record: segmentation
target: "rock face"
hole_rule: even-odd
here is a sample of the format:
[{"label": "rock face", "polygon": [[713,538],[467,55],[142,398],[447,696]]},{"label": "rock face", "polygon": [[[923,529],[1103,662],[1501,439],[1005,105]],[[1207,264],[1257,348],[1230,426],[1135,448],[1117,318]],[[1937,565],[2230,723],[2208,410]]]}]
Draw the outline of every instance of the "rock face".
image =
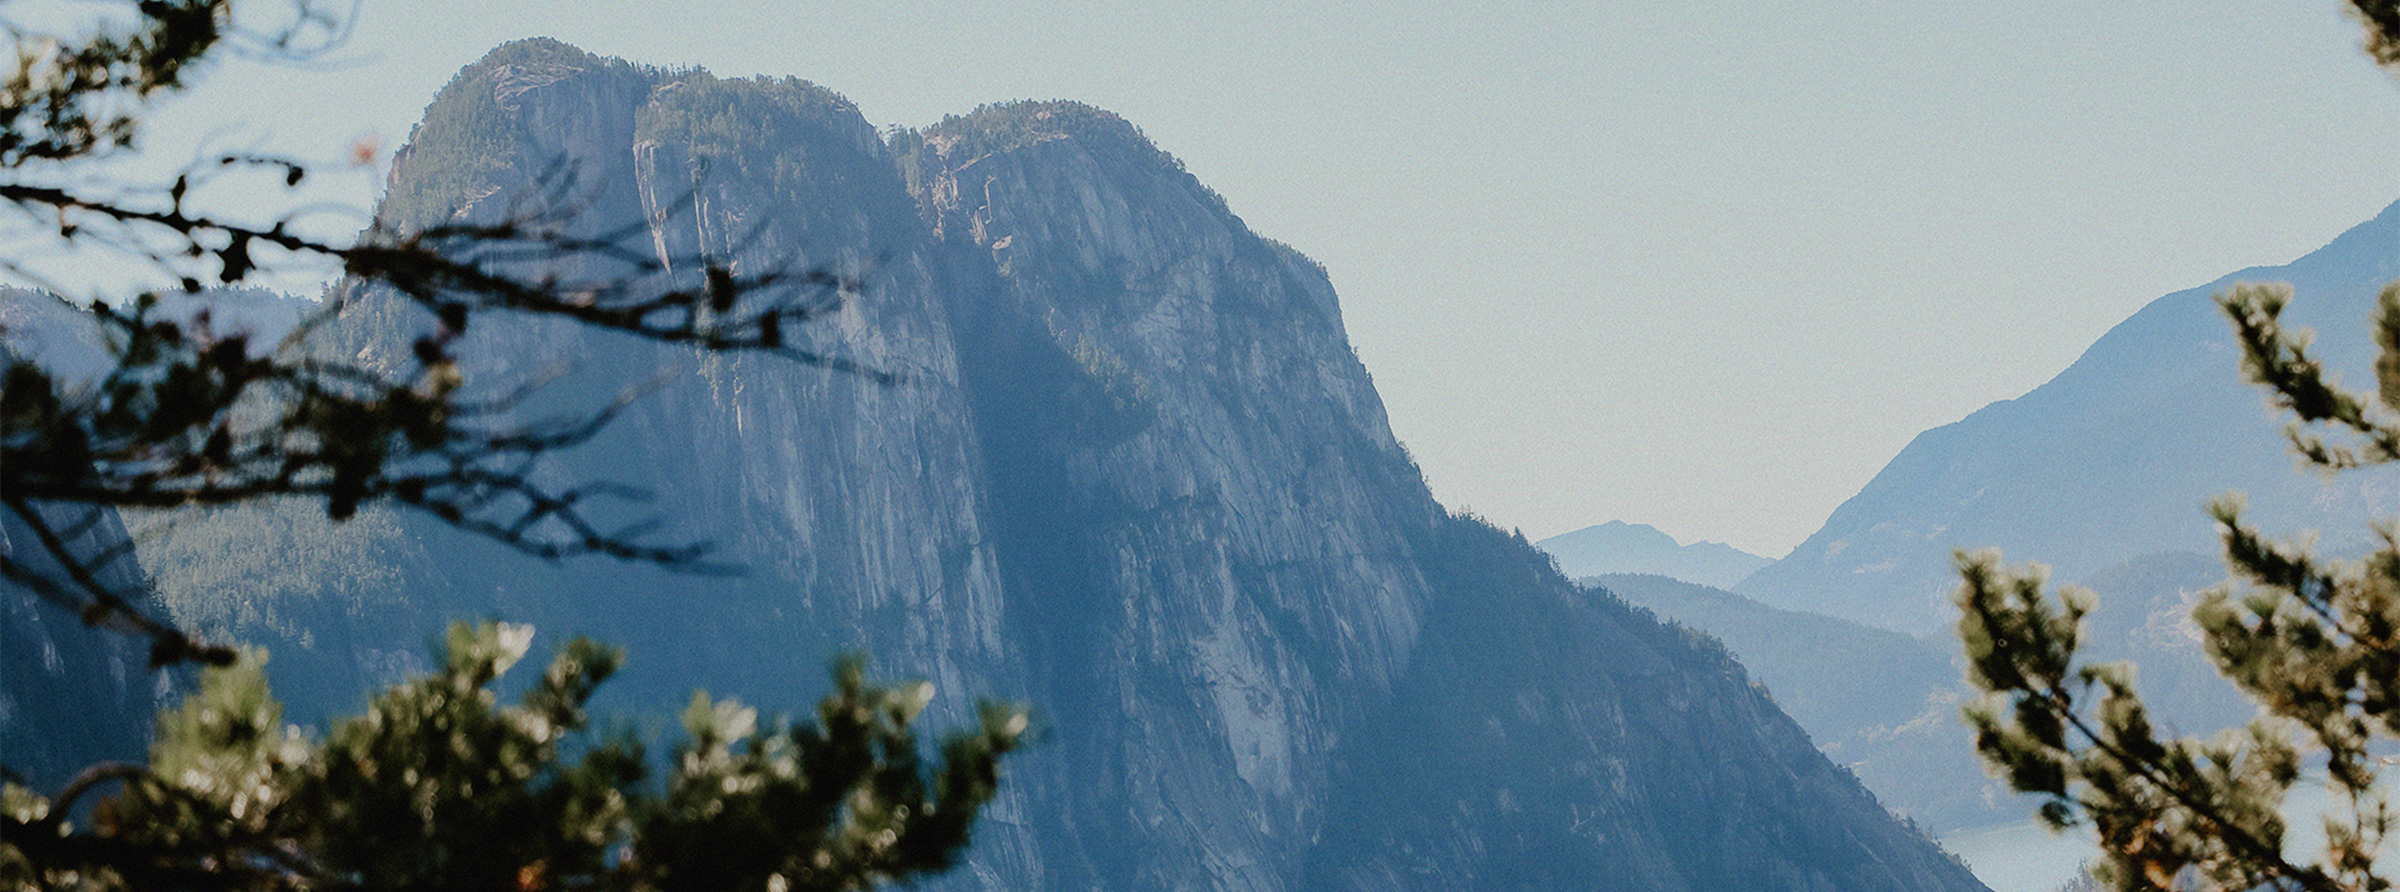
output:
[{"label": "rock face", "polygon": [[904,163],[939,237],[957,256],[961,328],[980,333],[966,349],[979,434],[993,471],[1005,574],[1043,708],[1055,710],[1059,781],[1077,800],[1045,838],[1145,839],[1142,847],[1083,845],[1065,882],[1117,888],[1187,887],[1198,864],[1225,888],[1281,888],[1321,822],[1332,752],[1365,704],[1386,696],[1405,664],[1429,590],[1417,552],[1441,515],[1389,433],[1380,402],[1346,343],[1330,285],[1318,268],[1287,248],[1256,238],[1215,198],[1121,120],[1086,107],[1058,104],[998,109],[943,123],[910,143]]},{"label": "rock face", "polygon": [[2400,512],[2400,475],[2386,472],[2345,475],[2330,481],[2296,470],[2278,418],[2240,374],[2238,351],[2212,297],[2237,282],[2289,281],[2296,293],[2285,320],[2320,330],[2324,357],[2354,388],[2372,381],[2372,346],[2364,327],[2380,287],[2400,275],[2400,204],[2284,267],[2245,270],[2208,285],[2159,298],[2110,331],[2058,377],[2020,398],[1993,404],[1954,424],[1924,432],[1790,555],[1744,580],[1733,590],[1778,607],[1811,611],[1920,635],[1947,627],[1955,579],[1952,550],[2000,547],[2012,562],[2037,560],[2052,566],[2059,580],[2078,580],[2118,563],[2160,553],[2218,554],[2216,532],[2203,507],[2228,490],[2247,493],[2251,522],[2280,536],[2316,529],[2328,554],[2358,553],[2371,542],[2367,520]]},{"label": "rock face", "polygon": [[[797,333],[806,350],[905,376],[900,386],[771,357],[696,354],[564,326],[480,326],[461,350],[475,373],[505,383],[564,367],[529,409],[609,400],[625,386],[660,380],[606,435],[548,470],[564,479],[619,479],[654,491],[664,536],[712,542],[742,576],[695,577],[595,560],[543,565],[412,517],[361,516],[393,530],[369,562],[401,579],[387,615],[307,591],[287,593],[274,612],[348,630],[337,645],[272,630],[277,688],[324,711],[347,709],[374,675],[356,655],[424,640],[439,616],[491,612],[625,645],[632,657],[609,706],[654,711],[700,687],[788,711],[812,700],[821,659],[838,649],[867,649],[881,670],[929,677],[953,712],[973,693],[1032,702],[1047,733],[1010,771],[968,865],[934,885],[978,889],[1980,889],[1965,869],[1892,819],[1765,700],[1715,644],[1568,585],[1528,543],[1439,508],[1389,429],[1369,377],[1349,349],[1329,279],[1296,251],[1254,235],[1215,196],[1120,118],[1070,102],[998,106],[882,140],[840,96],[798,81],[731,81],[602,61],[551,41],[505,45],[444,89],[398,162],[383,219],[402,225],[543,215],[665,261],[704,256],[740,269],[828,268],[865,277],[866,293]],[[425,322],[396,300],[358,294],[325,349],[397,357]],[[237,560],[284,567],[326,528],[236,520],[273,534]],[[181,567],[151,567],[182,604],[209,604]],[[566,278],[612,272],[598,265],[553,270]]]}]

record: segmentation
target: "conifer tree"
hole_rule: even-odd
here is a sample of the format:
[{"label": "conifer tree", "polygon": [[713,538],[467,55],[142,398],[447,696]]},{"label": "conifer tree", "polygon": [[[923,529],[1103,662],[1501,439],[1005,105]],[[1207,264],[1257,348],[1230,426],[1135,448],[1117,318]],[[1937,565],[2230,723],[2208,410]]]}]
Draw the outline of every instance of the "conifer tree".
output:
[{"label": "conifer tree", "polygon": [[[2089,823],[2100,839],[2094,873],[2105,886],[2125,890],[2292,890],[2364,892],[2391,888],[2397,869],[2376,859],[2400,821],[2389,800],[2393,745],[2400,742],[2400,527],[2379,526],[2384,547],[2355,561],[2317,557],[2304,545],[2275,541],[2243,522],[2238,497],[2212,506],[2235,582],[2206,594],[2191,614],[2218,669],[2261,708],[2249,725],[2206,739],[2166,735],[2154,724],[2134,688],[2131,665],[2082,662],[2079,635],[2096,596],[2086,590],[2046,588],[2041,568],[2005,569],[1996,553],[1960,554],[1959,625],[1971,682],[1986,693],[1964,711],[1984,760],[2016,789],[2040,796],[2040,818],[2055,827]],[[2217,298],[2243,350],[2243,371],[2294,419],[2286,431],[2302,461],[2331,473],[2400,462],[2400,282],[2383,289],[2372,325],[2381,352],[2374,395],[2350,392],[2331,382],[2304,333],[2279,322],[2291,290],[2283,285],[2240,285]],[[2287,851],[2284,806],[2292,789],[2321,775],[2336,794],[2337,807],[2323,818],[2327,842],[2321,852]],[[2352,0],[2376,63],[2400,69],[2400,1]]]}]

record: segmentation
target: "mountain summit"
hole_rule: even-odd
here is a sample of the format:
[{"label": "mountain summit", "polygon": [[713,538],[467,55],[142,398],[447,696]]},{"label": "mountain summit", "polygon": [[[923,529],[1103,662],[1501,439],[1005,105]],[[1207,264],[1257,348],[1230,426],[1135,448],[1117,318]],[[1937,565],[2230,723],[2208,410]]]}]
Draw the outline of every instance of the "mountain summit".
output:
[{"label": "mountain summit", "polygon": [[[1348,343],[1325,271],[1290,248],[1255,235],[1211,192],[1121,118],[1077,103],[1007,103],[883,138],[838,94],[794,79],[724,79],[597,58],[551,40],[501,46],[446,86],[398,159],[382,219],[402,228],[437,220],[543,219],[670,263],[665,284],[697,286],[692,256],[750,271],[800,266],[859,276],[867,289],[791,336],[803,350],[903,376],[901,385],[755,355],[700,355],[565,325],[480,326],[460,340],[462,363],[505,382],[573,369],[536,399],[589,403],[661,380],[600,438],[543,473],[622,481],[655,494],[664,530],[715,545],[744,574],[699,578],[607,563],[540,564],[409,517],[370,512],[338,527],[269,510],[224,513],[178,529],[143,562],[178,612],[274,645],[276,678],[302,715],[345,708],[364,686],[409,668],[415,646],[446,617],[487,612],[626,645],[631,655],[610,706],[681,702],[695,685],[773,708],[800,708],[826,654],[864,648],[882,671],[925,675],[945,694],[930,722],[954,721],[975,692],[1035,703],[1048,733],[1009,772],[967,864],[934,885],[959,889],[1255,890],[1504,888],[1978,890],[1977,881],[1828,762],[1717,645],[1610,597],[1571,586],[1527,543],[1434,503]],[[400,356],[428,320],[390,295],[354,293],[324,345],[365,357]],[[228,604],[225,579],[261,580]]]}]

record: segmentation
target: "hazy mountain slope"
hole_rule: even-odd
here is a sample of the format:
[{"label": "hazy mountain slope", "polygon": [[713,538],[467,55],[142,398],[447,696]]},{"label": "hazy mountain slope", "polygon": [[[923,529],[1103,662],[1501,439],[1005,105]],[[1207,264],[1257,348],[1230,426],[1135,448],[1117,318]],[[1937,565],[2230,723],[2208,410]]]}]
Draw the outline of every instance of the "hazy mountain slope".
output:
[{"label": "hazy mountain slope", "polygon": [[[1816,614],[1772,608],[1732,593],[1655,576],[1619,574],[1590,579],[1614,595],[1721,640],[1831,759],[1850,768],[1886,805],[1940,832],[2025,818],[2035,806],[1990,778],[1973,751],[1972,734],[1958,717],[1958,706],[1970,695],[1961,677],[1952,640],[1942,634],[1923,639]],[[2158,721],[2188,732],[2205,732],[2246,721],[2253,706],[2213,671],[2187,615],[2198,594],[2225,576],[2220,561],[2192,554],[2164,553],[2121,562],[2075,583],[2106,594],[2085,621],[2090,660],[2130,660],[2138,665],[2137,683]]]},{"label": "hazy mountain slope", "polygon": [[1652,574],[1717,588],[1727,588],[1774,561],[1720,543],[1704,541],[1684,546],[1665,533],[1647,525],[1611,521],[1534,542],[1535,546],[1557,558],[1561,571],[1572,578],[1610,574]]},{"label": "hazy mountain slope", "polygon": [[1946,625],[1954,549],[2002,548],[2011,561],[2039,560],[2071,580],[2136,556],[2161,552],[2214,553],[2216,536],[2202,506],[2227,490],[2247,492],[2253,520],[2271,531],[2321,530],[2323,546],[2337,553],[2365,545],[2370,534],[2362,521],[2400,511],[2400,477],[2390,473],[2354,475],[2330,482],[2295,471],[2280,428],[2256,389],[2242,381],[2229,331],[2210,298],[2235,281],[2289,281],[2298,293],[2286,317],[2324,333],[2319,345],[2352,382],[2372,382],[2366,321],[2378,289],[2400,274],[2400,205],[2287,266],[2249,270],[2155,301],[2107,333],[2061,375],[2018,399],[1994,403],[1958,422],[1923,433],[1790,555],[1741,582],[1734,590],[1768,603],[1921,634]]},{"label": "hazy mountain slope", "polygon": [[1954,687],[1961,677],[1944,649],[1898,633],[1815,614],[1772,608],[1722,590],[1654,575],[1610,574],[1587,579],[1609,593],[1718,638],[1773,695],[1778,705],[1813,735],[1836,761],[1853,761],[1846,749],[1858,741],[1826,737],[1824,731],[1898,726],[1924,713],[1922,693]]},{"label": "hazy mountain slope", "polygon": [[1691,890],[1756,889],[1950,889],[1977,885],[1964,867],[1917,842],[1847,775],[1817,752],[1715,640],[1666,623],[1605,593],[1576,588],[1551,571],[1544,556],[1478,522],[1458,519],[1444,530],[1439,555],[1445,597],[1434,605],[1399,698],[1344,754],[1345,776],[1308,888],[1380,890],[1627,888]]},{"label": "hazy mountain slope", "polygon": [[88,382],[106,373],[109,366],[108,355],[92,316],[83,308],[52,295],[15,288],[0,288],[0,348],[13,357],[38,362],[51,377],[68,382]]},{"label": "hazy mountain slope", "polygon": [[2093,661],[2130,661],[2137,665],[2137,684],[2156,722],[2179,731],[2201,733],[2241,723],[2252,717],[2256,705],[2221,676],[2200,646],[2200,633],[2189,616],[2202,591],[2224,583],[2228,574],[2221,558],[2187,553],[2160,553],[2133,557],[2075,581],[2100,595],[2097,606],[2085,620],[2089,654]]},{"label": "hazy mountain slope", "polygon": [[[272,501],[208,509],[205,521],[190,512],[130,509],[109,514],[101,541],[131,537],[138,545],[131,559],[109,569],[109,585],[123,591],[150,590],[141,608],[214,640],[233,635],[271,648],[295,698],[294,718],[312,720],[351,706],[366,684],[388,682],[427,668],[423,655],[427,631],[471,606],[454,597],[437,561],[400,529],[391,511],[370,507],[349,524],[330,524],[321,505]],[[0,356],[15,350],[69,381],[94,379],[113,366],[101,327],[87,311],[45,294],[0,288]],[[155,310],[161,318],[186,319],[206,305],[215,331],[249,335],[253,353],[268,353],[299,319],[323,306],[314,301],[257,290],[213,290],[200,296],[164,295]],[[144,750],[152,698],[143,692],[136,712],[119,734],[77,733],[66,738],[102,742],[108,758],[136,758]],[[75,624],[65,609],[34,610],[20,599],[10,607],[29,611],[12,624],[10,633]],[[93,638],[115,653],[140,655],[144,642],[110,632]],[[7,547],[32,547],[31,528],[10,526]],[[13,691],[29,690],[40,674],[10,674]],[[43,647],[11,640],[11,657],[41,654]],[[396,627],[408,630],[404,639],[387,638]]]},{"label": "hazy mountain slope", "polygon": [[[799,81],[728,81],[601,60],[548,40],[503,46],[444,89],[397,165],[386,220],[482,219],[567,210],[581,230],[666,259],[702,254],[748,268],[828,265],[866,277],[866,294],[800,334],[809,349],[908,374],[899,387],[765,357],[701,356],[567,327],[478,325],[460,352],[479,368],[526,375],[566,370],[526,411],[607,401],[629,384],[660,381],[608,435],[547,473],[625,481],[659,494],[625,515],[658,514],[667,535],[711,541],[746,574],[697,578],[592,560],[546,565],[402,516],[359,570],[403,579],[399,618],[338,643],[289,641],[271,671],[315,702],[338,704],[366,679],[355,656],[422,640],[445,605],[614,640],[632,651],[611,706],[675,704],[696,684],[787,710],[807,703],[826,654],[865,647],[883,670],[931,676],[943,691],[941,722],[979,692],[1034,702],[1049,732],[1011,771],[970,863],[938,886],[999,889],[1304,889],[1317,877],[1379,877],[1407,867],[1385,840],[1461,853],[1429,863],[1456,888],[1515,888],[1515,876],[1476,859],[1546,837],[1575,847],[1561,884],[1629,888],[1974,889],[1973,879],[1879,812],[1719,655],[1626,608],[1580,598],[1530,545],[1442,513],[1389,431],[1379,399],[1346,342],[1331,284],[1313,262],[1249,232],[1218,198],[1119,118],[1067,102],[997,106],[883,143],[841,97]],[[396,362],[423,321],[388,295],[351,293],[328,350]],[[284,616],[348,609],[332,584],[283,599]],[[1568,840],[1545,818],[1566,805],[1604,835]],[[1501,807],[1505,791],[1548,791],[1540,813]],[[1419,814],[1367,808],[1392,791],[1413,791]],[[1413,733],[1419,719],[1447,727],[1438,749]],[[152,570],[187,586],[199,577],[168,560]],[[1497,739],[1470,732],[1494,724],[1526,730]],[[607,270],[555,261],[564,277]],[[1485,767],[1467,775],[1439,751]]]},{"label": "hazy mountain slope", "polygon": [[2011,800],[2004,786],[1987,777],[1972,749],[1972,737],[1957,715],[1966,690],[1950,653],[1938,643],[1821,615],[1773,608],[1732,593],[1657,576],[1617,574],[1588,579],[1613,595],[1719,639],[1831,760],[1848,768],[1889,808],[1939,832],[2021,818],[2029,809]]}]

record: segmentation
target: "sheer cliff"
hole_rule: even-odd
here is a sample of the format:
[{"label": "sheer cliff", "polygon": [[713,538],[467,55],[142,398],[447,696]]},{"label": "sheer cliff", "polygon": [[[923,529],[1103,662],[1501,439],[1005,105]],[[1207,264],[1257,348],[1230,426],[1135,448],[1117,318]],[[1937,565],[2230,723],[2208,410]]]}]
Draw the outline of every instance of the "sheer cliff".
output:
[{"label": "sheer cliff", "polygon": [[[564,326],[478,327],[461,349],[474,373],[505,383],[554,376],[525,411],[639,395],[606,435],[542,473],[622,481],[651,493],[662,536],[711,542],[740,575],[695,577],[599,561],[542,564],[408,517],[390,517],[386,556],[405,607],[333,645],[282,635],[273,671],[327,710],[343,708],[372,674],[356,656],[422,641],[435,614],[491,612],[627,645],[632,660],[612,694],[619,709],[678,702],[694,686],[789,710],[807,702],[826,654],[864,648],[882,671],[930,677],[952,710],[977,693],[1035,703],[1046,733],[1011,769],[968,866],[938,883],[945,888],[1274,890],[1327,888],[1980,889],[1964,869],[1888,816],[1760,693],[1720,648],[1566,583],[1528,543],[1438,507],[1390,431],[1369,376],[1348,347],[1331,281],[1312,261],[1250,231],[1225,203],[1120,118],[1076,103],[1011,103],[881,138],[839,95],[797,80],[729,80],[605,61],[548,40],[502,46],[443,90],[397,163],[383,218],[403,227],[444,219],[545,221],[668,263],[661,284],[696,275],[689,257],[747,270],[825,268],[860,277],[866,289],[793,335],[811,353],[898,375],[901,383],[766,356],[700,355]],[[397,357],[425,322],[388,295],[352,293],[324,349]],[[277,615],[356,615],[332,597],[295,592]],[[562,278],[611,273],[602,257],[557,262]],[[243,559],[270,565],[309,550],[268,542]],[[164,586],[189,575],[154,564]],[[289,542],[327,533],[292,524]]]}]

